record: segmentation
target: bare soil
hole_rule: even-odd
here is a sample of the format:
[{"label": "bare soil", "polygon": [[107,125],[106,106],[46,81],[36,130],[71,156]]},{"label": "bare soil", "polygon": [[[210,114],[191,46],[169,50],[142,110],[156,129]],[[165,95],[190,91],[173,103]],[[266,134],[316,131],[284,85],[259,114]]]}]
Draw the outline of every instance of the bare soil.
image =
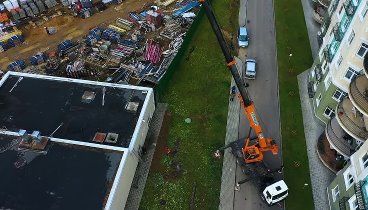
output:
[{"label": "bare soil", "polygon": [[160,131],[155,151],[151,165],[150,170],[150,172],[164,172],[165,170],[165,166],[163,166],[160,162],[160,161],[165,154],[165,149],[167,145],[168,136],[169,134],[169,130],[172,118],[172,117],[171,113],[167,111],[164,116],[164,117]]},{"label": "bare soil", "polygon": [[[57,44],[67,39],[78,39],[86,35],[89,30],[97,26],[106,26],[110,23],[114,22],[118,17],[127,18],[129,12],[141,10],[145,5],[153,4],[153,0],[125,0],[121,5],[111,5],[105,10],[86,19],[83,19],[79,17],[67,16],[59,16],[49,20],[42,25],[34,28],[28,25],[22,28],[23,33],[26,41],[19,46],[10,49],[2,53],[0,57],[0,68],[5,70],[9,63],[15,60],[20,59],[28,61],[30,57],[34,55],[38,52],[49,50],[56,50]],[[56,34],[48,35],[43,27],[56,27],[57,31]]]}]

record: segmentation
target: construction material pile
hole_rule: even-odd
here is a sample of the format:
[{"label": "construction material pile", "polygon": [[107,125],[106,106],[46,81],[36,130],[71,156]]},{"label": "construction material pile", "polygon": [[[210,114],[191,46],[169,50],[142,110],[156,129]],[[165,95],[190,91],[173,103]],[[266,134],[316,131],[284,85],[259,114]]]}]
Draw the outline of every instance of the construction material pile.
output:
[{"label": "construction material pile", "polygon": [[[46,56],[47,53],[41,52],[33,56],[30,60],[30,64],[48,74],[75,78],[98,79],[102,77],[108,78],[107,81],[138,85],[142,82],[153,85],[157,84],[163,76],[178,52],[183,42],[186,33],[193,21],[199,5],[196,1],[183,1],[175,5],[171,2],[167,1],[157,5],[172,5],[160,10],[159,6],[153,5],[148,6],[141,11],[132,11],[125,17],[120,17],[103,27],[99,26],[92,29],[86,35],[83,40],[65,40],[58,44],[54,56]],[[13,64],[11,68],[20,71],[27,71],[21,66]],[[83,7],[88,6],[88,3],[83,3]]]}]

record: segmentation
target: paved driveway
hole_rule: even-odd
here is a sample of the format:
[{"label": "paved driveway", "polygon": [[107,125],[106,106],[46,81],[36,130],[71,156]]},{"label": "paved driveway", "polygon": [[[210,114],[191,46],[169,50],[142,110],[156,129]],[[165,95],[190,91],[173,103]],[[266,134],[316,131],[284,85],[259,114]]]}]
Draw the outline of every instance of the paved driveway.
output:
[{"label": "paved driveway", "polygon": [[[276,47],[274,17],[273,1],[269,0],[241,0],[240,4],[239,25],[246,25],[249,30],[250,37],[249,46],[246,50],[241,49],[239,55],[244,62],[246,56],[257,60],[257,78],[253,81],[248,81],[250,87],[248,88],[250,96],[256,105],[256,109],[263,127],[265,136],[275,139],[279,146],[279,155],[275,157],[268,154],[266,155],[265,162],[272,168],[277,168],[282,165],[281,158],[282,151],[280,129],[279,101],[278,96],[278,80],[276,54]],[[241,184],[240,191],[235,191],[234,204],[234,209],[250,209],[254,210],[261,209],[280,209],[281,207],[277,205],[269,208],[260,198],[259,190],[251,183]],[[249,129],[249,123],[244,113],[240,113],[239,134],[240,137],[246,137]],[[239,181],[245,179],[245,177],[238,166],[236,174],[236,180]]]}]

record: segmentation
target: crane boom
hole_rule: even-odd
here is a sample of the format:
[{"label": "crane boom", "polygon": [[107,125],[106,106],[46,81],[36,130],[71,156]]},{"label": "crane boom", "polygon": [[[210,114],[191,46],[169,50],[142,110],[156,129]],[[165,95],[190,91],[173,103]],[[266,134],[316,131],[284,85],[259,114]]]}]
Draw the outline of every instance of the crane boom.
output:
[{"label": "crane boom", "polygon": [[278,147],[273,139],[264,137],[261,125],[260,125],[253,101],[251,101],[247,91],[245,82],[241,78],[235,61],[229,50],[228,46],[224,38],[221,30],[218,24],[214,14],[211,6],[209,2],[205,0],[199,0],[205,10],[206,14],[220,46],[227,63],[227,65],[230,70],[240,94],[240,101],[246,115],[250,123],[250,127],[254,130],[257,136],[257,143],[250,145],[250,141],[249,136],[246,140],[245,145],[242,151],[245,162],[248,163],[258,162],[263,160],[263,152],[267,151],[271,151],[274,155],[278,154]]}]

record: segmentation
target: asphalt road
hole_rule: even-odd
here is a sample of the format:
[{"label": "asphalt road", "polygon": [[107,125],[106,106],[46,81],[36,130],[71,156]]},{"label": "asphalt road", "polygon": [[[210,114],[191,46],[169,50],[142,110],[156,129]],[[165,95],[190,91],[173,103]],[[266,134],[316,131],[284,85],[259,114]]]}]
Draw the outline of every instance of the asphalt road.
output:
[{"label": "asphalt road", "polygon": [[[244,61],[245,57],[257,59],[257,72],[256,79],[251,81],[247,80],[250,85],[248,89],[250,97],[254,101],[258,115],[259,116],[265,137],[270,137],[274,139],[279,146],[279,153],[276,157],[266,153],[265,162],[271,169],[279,168],[282,164],[282,158],[281,160],[282,151],[280,127],[280,116],[279,109],[278,86],[277,60],[276,55],[276,46],[275,25],[273,4],[273,0],[241,0],[240,4],[239,25],[246,25],[249,31],[250,36],[249,45],[246,49],[241,49],[238,56]],[[250,210],[267,209],[284,209],[279,205],[269,207],[261,200],[259,191],[253,183],[249,182],[240,186],[240,190],[235,192],[234,205],[234,209]],[[246,114],[240,113],[239,136],[244,138],[248,135],[249,127],[249,123],[245,115]],[[237,182],[242,180],[246,177],[242,172],[240,167],[237,167],[236,178]],[[281,174],[277,178],[282,179]]]}]

